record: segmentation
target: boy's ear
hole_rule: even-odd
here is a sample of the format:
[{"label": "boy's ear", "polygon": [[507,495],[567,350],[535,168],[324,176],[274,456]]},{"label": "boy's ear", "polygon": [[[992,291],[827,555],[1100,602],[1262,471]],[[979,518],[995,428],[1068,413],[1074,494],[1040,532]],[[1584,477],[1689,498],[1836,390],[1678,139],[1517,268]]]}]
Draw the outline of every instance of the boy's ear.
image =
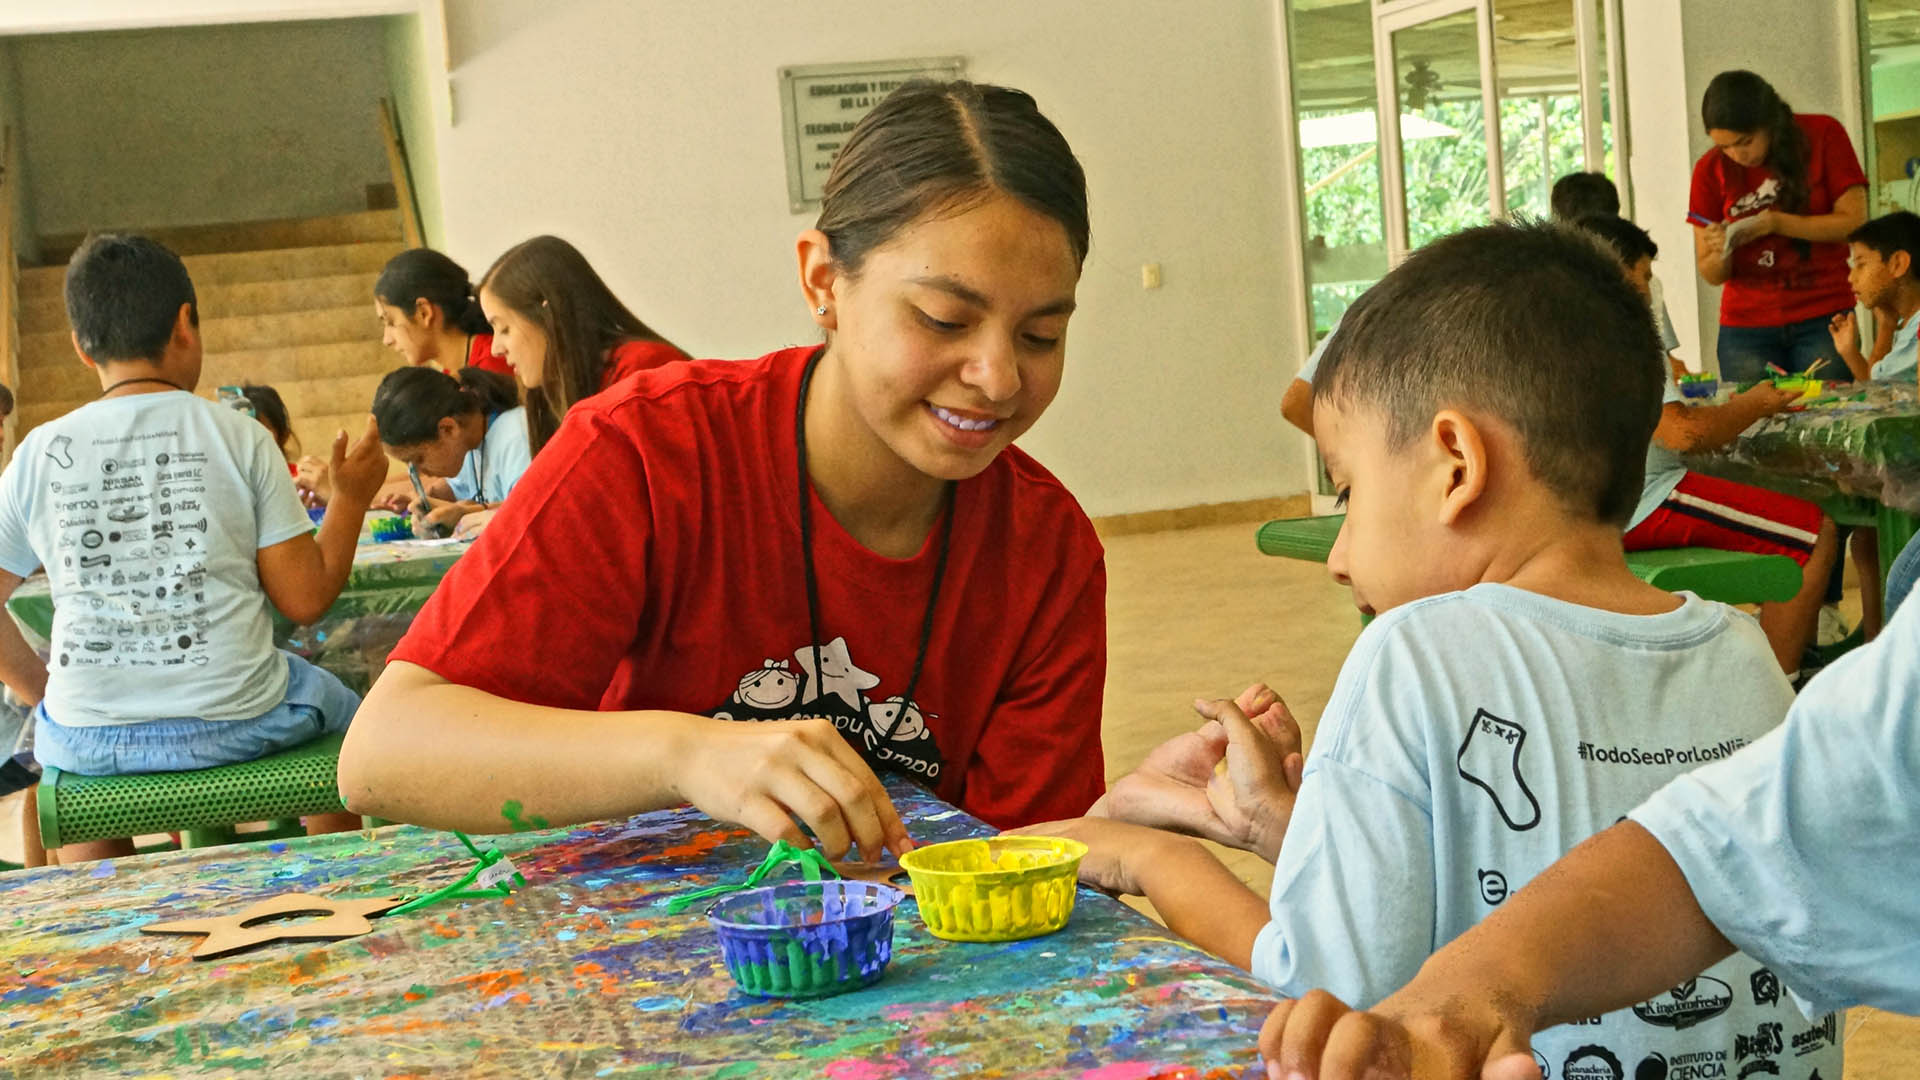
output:
[{"label": "boy's ear", "polygon": [[182,304],[177,313],[171,336],[175,346],[185,348],[193,346],[198,340],[198,329],[195,323],[194,305],[190,302]]},{"label": "boy's ear", "polygon": [[1434,416],[1430,435],[1447,471],[1439,511],[1439,523],[1448,526],[1456,524],[1463,513],[1483,495],[1489,483],[1489,464],[1486,441],[1478,425],[1464,414],[1452,409],[1443,409]]},{"label": "boy's ear", "polygon": [[1908,276],[1913,268],[1913,259],[1911,253],[1903,249],[1895,251],[1886,261],[1890,274],[1896,279]]},{"label": "boy's ear", "polygon": [[841,274],[832,254],[829,238],[821,230],[809,229],[800,234],[796,242],[796,250],[800,283],[812,320],[824,330],[837,329],[837,306],[834,291]]},{"label": "boy's ear", "polygon": [[98,369],[98,364],[84,352],[78,340],[77,331],[70,331],[70,339],[75,353],[89,369]]}]

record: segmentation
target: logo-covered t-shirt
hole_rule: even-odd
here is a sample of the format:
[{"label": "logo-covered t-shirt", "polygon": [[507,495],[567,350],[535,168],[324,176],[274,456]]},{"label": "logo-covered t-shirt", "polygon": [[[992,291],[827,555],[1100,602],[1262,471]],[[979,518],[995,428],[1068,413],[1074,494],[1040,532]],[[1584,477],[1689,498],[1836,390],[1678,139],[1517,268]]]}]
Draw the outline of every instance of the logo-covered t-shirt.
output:
[{"label": "logo-covered t-shirt", "polygon": [[61,725],[110,725],[177,717],[223,720],[254,717],[277,704],[285,694],[288,669],[273,647],[268,601],[258,578],[257,551],[309,532],[311,523],[296,496],[286,464],[265,428],[245,415],[180,390],[98,400],[34,429],[20,445],[0,482],[0,567],[23,577],[45,566],[55,607],[46,706]]},{"label": "logo-covered t-shirt", "polygon": [[[1359,638],[1328,702],[1276,867],[1269,922],[1253,949],[1254,973],[1289,996],[1319,986],[1358,1006],[1371,1006],[1409,981],[1429,955],[1472,927],[1576,844],[1619,820],[1671,778],[1727,757],[1781,723],[1793,695],[1754,619],[1689,594],[1675,611],[1649,616],[1613,614],[1493,583],[1402,605],[1376,619]],[[1738,954],[1628,1009],[1542,1031],[1532,1039],[1544,1075],[1560,1080],[1698,1080],[1747,1077],[1839,1080],[1842,1054],[1832,1014],[1806,1019],[1783,993],[1778,975],[1751,957]]]}]

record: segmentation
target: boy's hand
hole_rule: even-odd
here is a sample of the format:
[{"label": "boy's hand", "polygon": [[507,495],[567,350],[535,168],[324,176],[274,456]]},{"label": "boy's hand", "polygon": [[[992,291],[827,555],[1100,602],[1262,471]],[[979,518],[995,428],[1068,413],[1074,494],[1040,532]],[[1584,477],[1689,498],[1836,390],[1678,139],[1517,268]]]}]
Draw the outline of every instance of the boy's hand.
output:
[{"label": "boy's hand", "polygon": [[1004,835],[1021,835],[1055,837],[1077,840],[1087,846],[1088,852],[1081,860],[1078,870],[1079,881],[1111,893],[1122,895],[1146,895],[1137,868],[1150,865],[1169,844],[1190,844],[1194,842],[1148,827],[1099,817],[1084,817],[1038,824],[1007,831]]},{"label": "boy's hand", "polygon": [[[1228,706],[1236,709],[1232,718],[1220,719],[1215,703],[1195,702],[1208,723],[1159,745],[1136,770],[1120,778],[1089,813],[1196,835],[1274,859],[1286,827],[1303,764],[1300,729],[1278,695],[1264,685],[1254,685]],[[1224,775],[1218,771],[1222,761],[1228,766]]]},{"label": "boy's hand", "polygon": [[1730,401],[1757,405],[1760,416],[1771,416],[1784,411],[1800,399],[1802,392],[1775,387],[1771,381],[1764,380],[1745,391],[1734,394]]},{"label": "boy's hand", "polygon": [[369,415],[365,430],[349,447],[347,433],[342,429],[334,439],[327,475],[331,477],[334,496],[344,501],[349,507],[362,508],[369,506],[373,497],[386,480],[387,460],[380,442],[377,422]]},{"label": "boy's hand", "polygon": [[454,502],[440,503],[419,519],[427,527],[428,536],[441,527],[451,529],[467,515],[467,508],[465,504]]},{"label": "boy's hand", "polygon": [[1295,1001],[1284,1001],[1271,1012],[1260,1033],[1259,1047],[1270,1073],[1328,1080],[1542,1080],[1523,1028],[1485,1003],[1495,991],[1488,987],[1473,995],[1452,994],[1435,1000],[1416,993],[1417,982],[1368,1012],[1355,1012],[1327,992],[1316,990]]},{"label": "boy's hand", "polygon": [[1837,349],[1843,357],[1859,350],[1859,337],[1855,311],[1849,310],[1835,315],[1830,321],[1829,326],[1830,335]]},{"label": "boy's hand", "polygon": [[331,496],[332,486],[328,463],[308,454],[297,461],[297,471],[294,477],[294,484],[304,504],[310,508],[325,506]]},{"label": "boy's hand", "polygon": [[461,517],[453,532],[454,537],[465,540],[477,538],[497,511],[497,507],[465,514]]}]

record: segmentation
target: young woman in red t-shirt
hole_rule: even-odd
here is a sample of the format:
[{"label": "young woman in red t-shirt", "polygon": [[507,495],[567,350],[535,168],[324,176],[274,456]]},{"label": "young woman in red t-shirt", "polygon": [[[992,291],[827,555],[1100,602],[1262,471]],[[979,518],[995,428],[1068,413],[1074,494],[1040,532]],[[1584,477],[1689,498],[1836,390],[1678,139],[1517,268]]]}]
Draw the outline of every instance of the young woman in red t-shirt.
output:
[{"label": "young woman in red t-shirt", "polygon": [[527,389],[526,404],[532,447],[536,453],[551,438],[571,406],[632,373],[686,358],[686,354],[650,328],[617,298],[576,248],[555,236],[538,236],[516,245],[501,256],[487,272],[478,290],[479,302],[495,332],[496,347]]},{"label": "young woman in red t-shirt", "polygon": [[358,713],[340,759],[340,790],[355,811],[440,827],[499,831],[505,804],[554,824],[620,817],[682,802],[770,837],[798,841],[797,817],[829,851],[901,849],[910,842],[872,767],[896,768],[997,826],[1082,814],[1105,787],[1099,732],[1105,662],[1104,557],[1089,520],[1062,485],[1012,443],[1043,414],[1062,382],[1065,334],[1088,242],[1084,175],[1064,139],[1025,93],[963,83],[910,83],[883,101],[850,134],[827,179],[820,218],[796,243],[801,293],[826,342],[749,361],[687,361],[645,371],[576,406],[485,533],[423,609]]},{"label": "young woman in red t-shirt", "polygon": [[1692,178],[1689,219],[1694,227],[1697,268],[1705,282],[1723,286],[1718,351],[1720,378],[1747,383],[1768,376],[1768,363],[1793,374],[1804,371],[1821,357],[1830,361],[1825,377],[1847,378],[1827,328],[1832,317],[1855,306],[1848,280],[1847,236],[1867,219],[1866,179],[1843,126],[1831,116],[1795,113],[1764,79],[1749,71],[1728,71],[1715,77],[1703,95],[1702,118],[1715,147],[1697,161]]},{"label": "young woman in red t-shirt", "polygon": [[461,366],[474,366],[511,377],[512,369],[493,352],[493,338],[466,271],[444,254],[429,248],[412,248],[391,258],[375,283],[375,310],[382,327],[382,344],[400,354],[409,366],[436,365],[450,374]]}]

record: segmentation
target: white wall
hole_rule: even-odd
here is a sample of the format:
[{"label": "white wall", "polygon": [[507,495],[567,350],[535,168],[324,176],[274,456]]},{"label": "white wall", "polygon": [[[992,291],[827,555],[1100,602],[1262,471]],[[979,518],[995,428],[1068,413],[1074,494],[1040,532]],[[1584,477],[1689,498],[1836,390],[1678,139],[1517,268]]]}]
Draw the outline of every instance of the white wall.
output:
[{"label": "white wall", "polygon": [[1632,145],[1632,169],[1638,221],[1652,232],[1662,251],[1658,269],[1688,363],[1712,370],[1718,324],[1720,288],[1704,284],[1693,269],[1691,229],[1684,222],[1693,163],[1712,146],[1699,121],[1700,100],[1709,81],[1722,70],[1745,68],[1763,75],[1797,111],[1828,113],[1847,125],[1858,153],[1862,147],[1853,4],[1847,0],[1676,0],[1622,0]]},{"label": "white wall", "polygon": [[[960,14],[876,0],[823,0],[800,6],[744,0],[566,0],[537,6],[516,0],[471,0],[448,9],[455,122],[436,132],[448,250],[478,276],[502,249],[531,234],[550,231],[574,241],[641,316],[696,354],[744,357],[816,338],[796,286],[791,241],[812,219],[788,212],[776,71],[782,65],[962,54],[972,77],[1028,89],[1075,146],[1090,178],[1094,238],[1071,331],[1066,385],[1054,406],[1022,443],[1066,481],[1094,515],[1300,492],[1304,446],[1282,435],[1277,405],[1294,362],[1298,315],[1287,251],[1298,239],[1281,214],[1282,171],[1272,4],[1257,2],[1169,6],[1160,0],[975,0]],[[1166,286],[1142,291],[1140,263],[1161,262]]]},{"label": "white wall", "polygon": [[48,235],[105,227],[148,227],[365,210],[367,184],[389,180],[373,103],[387,92],[382,27],[373,19],[27,36],[13,40],[26,161],[38,229]]}]

